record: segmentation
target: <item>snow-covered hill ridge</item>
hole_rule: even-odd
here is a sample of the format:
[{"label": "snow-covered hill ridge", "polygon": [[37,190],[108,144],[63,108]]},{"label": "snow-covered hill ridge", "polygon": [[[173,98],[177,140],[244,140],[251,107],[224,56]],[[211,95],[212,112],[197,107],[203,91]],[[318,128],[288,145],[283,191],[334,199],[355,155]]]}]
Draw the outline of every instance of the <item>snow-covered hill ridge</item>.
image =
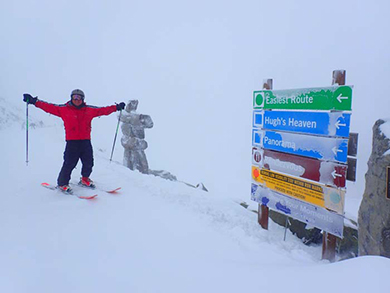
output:
[{"label": "snow-covered hill ridge", "polygon": [[[13,127],[20,127],[20,129],[26,129],[26,122],[27,118],[26,109],[26,104],[22,101],[22,97],[20,97],[20,100],[14,101],[0,97],[0,130]],[[49,126],[53,126],[53,123],[48,123],[44,116],[40,113],[31,109],[36,107],[29,105],[28,122],[30,128],[42,127]]]}]

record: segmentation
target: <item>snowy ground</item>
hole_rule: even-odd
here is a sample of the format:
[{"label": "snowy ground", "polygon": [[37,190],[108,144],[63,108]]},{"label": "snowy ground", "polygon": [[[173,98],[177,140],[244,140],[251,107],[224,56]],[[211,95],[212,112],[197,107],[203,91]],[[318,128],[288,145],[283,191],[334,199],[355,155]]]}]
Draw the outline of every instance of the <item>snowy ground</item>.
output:
[{"label": "snowy ground", "polygon": [[[389,1],[336,1],[281,0],[211,1],[82,1],[78,0],[42,1],[3,1],[0,11],[1,35],[0,60],[0,180],[1,188],[0,221],[2,228],[0,247],[0,292],[292,292],[342,292],[389,292],[389,285],[384,285],[390,267],[388,258],[364,257],[332,264],[320,260],[321,248],[305,246],[289,233],[283,242],[284,229],[271,223],[269,232],[261,230],[256,222],[256,215],[236,204],[244,200],[256,209],[256,204],[250,201],[250,187],[252,92],[261,89],[263,78],[273,78],[275,89],[285,89],[330,86],[332,70],[347,69],[347,84],[354,85],[351,131],[359,134],[357,181],[347,183],[346,216],[355,220],[364,190],[367,161],[371,152],[372,126],[377,119],[388,117],[390,102],[388,95],[390,30]],[[122,150],[118,143],[113,163],[108,163],[116,122],[114,114],[93,122],[93,140],[96,162],[93,177],[100,184],[122,185],[123,191],[120,195],[100,194],[93,203],[58,194],[38,186],[43,181],[55,183],[62,161],[64,135],[60,121],[30,107],[33,123],[44,117],[45,127],[30,131],[30,164],[25,166],[25,135],[21,125],[25,119],[21,95],[26,92],[55,103],[64,103],[74,88],[83,88],[88,103],[97,106],[139,98],[139,113],[151,115],[155,125],[146,135],[149,146],[147,154],[151,168],[169,170],[181,180],[194,184],[203,182],[211,192],[207,193],[174,183],[128,171],[121,166]],[[77,181],[79,169],[74,171],[73,180]]]},{"label": "snowy ground", "polygon": [[[388,285],[384,282],[390,270],[390,259],[378,257],[361,257],[332,264],[321,260],[321,246],[307,247],[288,232],[287,241],[283,241],[284,229],[271,222],[269,231],[262,230],[257,223],[257,215],[238,205],[236,195],[201,191],[176,183],[130,171],[121,165],[122,147],[118,143],[113,162],[109,163],[112,132],[94,128],[93,139],[95,154],[95,166],[92,178],[99,184],[113,187],[122,186],[122,193],[115,195],[102,193],[93,201],[80,200],[74,197],[57,193],[40,187],[40,183],[46,181],[54,184],[61,164],[64,143],[61,123],[50,125],[55,118],[50,117],[43,128],[30,129],[30,161],[27,168],[25,161],[25,132],[18,122],[0,131],[3,142],[0,147],[1,187],[0,221],[2,228],[0,247],[0,292],[234,292],[303,292],[303,287],[318,292],[345,292],[388,292]],[[78,181],[79,167],[73,174],[73,183]],[[93,125],[109,121],[108,116]],[[31,112],[39,110],[31,107]]]}]

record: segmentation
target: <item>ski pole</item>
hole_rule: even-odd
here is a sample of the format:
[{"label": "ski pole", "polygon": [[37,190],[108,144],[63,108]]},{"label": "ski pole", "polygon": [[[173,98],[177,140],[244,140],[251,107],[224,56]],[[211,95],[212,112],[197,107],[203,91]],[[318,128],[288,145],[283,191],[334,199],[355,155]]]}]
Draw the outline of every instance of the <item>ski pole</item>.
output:
[{"label": "ski pole", "polygon": [[112,150],[110,160],[110,164],[112,160],[112,159],[115,146],[117,136],[119,127],[120,121],[122,110],[120,110],[120,114],[119,114],[117,126],[114,139]]},{"label": "ski pole", "polygon": [[29,100],[27,97],[26,108],[26,166],[28,166],[28,125],[29,127],[28,118],[28,106]]}]

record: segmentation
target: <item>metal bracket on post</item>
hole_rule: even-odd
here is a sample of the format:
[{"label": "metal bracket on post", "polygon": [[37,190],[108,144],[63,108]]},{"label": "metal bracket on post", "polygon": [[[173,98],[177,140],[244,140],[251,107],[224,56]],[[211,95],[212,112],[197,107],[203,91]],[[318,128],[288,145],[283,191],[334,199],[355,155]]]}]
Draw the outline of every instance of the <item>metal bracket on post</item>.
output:
[{"label": "metal bracket on post", "polygon": [[[269,214],[269,209],[267,206],[260,204],[259,203],[258,212],[258,222],[261,226],[263,229],[268,230]],[[270,90],[273,88],[273,80],[271,79],[266,79],[264,80],[263,81],[263,89]]]}]

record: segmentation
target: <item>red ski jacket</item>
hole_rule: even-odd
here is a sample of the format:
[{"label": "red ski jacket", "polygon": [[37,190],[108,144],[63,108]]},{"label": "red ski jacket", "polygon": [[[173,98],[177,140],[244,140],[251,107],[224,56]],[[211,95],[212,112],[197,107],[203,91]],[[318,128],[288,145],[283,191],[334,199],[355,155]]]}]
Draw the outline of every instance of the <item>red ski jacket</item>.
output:
[{"label": "red ski jacket", "polygon": [[116,105],[104,107],[87,106],[84,102],[80,108],[73,105],[70,101],[65,104],[59,105],[54,104],[38,100],[34,105],[46,112],[62,118],[64,125],[66,136],[66,140],[91,140],[91,122],[93,118],[104,115],[108,115],[116,111]]}]

